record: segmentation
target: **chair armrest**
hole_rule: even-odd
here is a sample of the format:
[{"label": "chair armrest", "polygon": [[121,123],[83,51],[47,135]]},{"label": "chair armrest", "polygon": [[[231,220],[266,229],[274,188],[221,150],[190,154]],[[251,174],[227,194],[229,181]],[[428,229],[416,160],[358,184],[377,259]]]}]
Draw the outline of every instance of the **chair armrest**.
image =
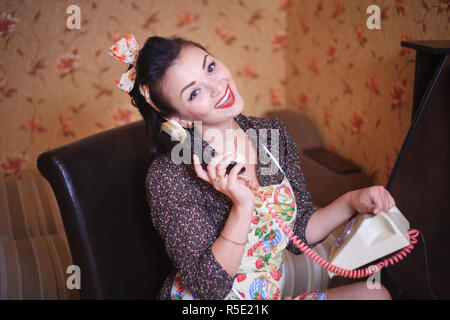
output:
[{"label": "chair armrest", "polygon": [[[349,191],[366,187],[372,186],[373,182],[370,176],[362,170],[359,171],[349,172],[350,166],[344,167],[347,169],[339,170],[333,170],[330,168],[330,164],[327,166],[305,154],[304,155],[301,161],[308,192],[310,193],[314,204],[321,207],[326,206],[345,193]],[[339,173],[339,171],[345,171],[348,173]],[[337,166],[338,162],[333,165]]]},{"label": "chair armrest", "polygon": [[310,148],[304,150],[304,156],[307,156],[324,166],[338,174],[345,174],[349,173],[360,172],[361,168],[353,162],[342,157],[337,154],[322,147],[318,147],[316,148]]}]

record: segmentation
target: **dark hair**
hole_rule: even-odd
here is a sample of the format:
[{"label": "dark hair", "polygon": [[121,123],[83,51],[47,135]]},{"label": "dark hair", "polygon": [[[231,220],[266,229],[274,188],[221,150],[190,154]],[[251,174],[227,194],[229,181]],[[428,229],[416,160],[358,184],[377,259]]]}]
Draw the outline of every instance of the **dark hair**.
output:
[{"label": "dark hair", "polygon": [[[129,95],[131,96],[132,104],[138,109],[146,123],[147,134],[154,143],[149,151],[150,161],[162,153],[170,152],[172,146],[166,142],[167,140],[160,136],[160,132],[161,124],[165,121],[164,117],[170,117],[178,112],[169,102],[162,92],[162,80],[166,72],[174,63],[179,56],[183,47],[188,46],[195,46],[209,53],[203,46],[193,41],[187,40],[178,36],[174,36],[166,38],[154,36],[148,38],[143,46],[139,51],[138,57],[136,63],[136,75],[135,84]],[[150,96],[151,100],[160,111],[160,113],[155,110],[152,106],[148,104],[140,92],[139,85],[148,85],[150,90]],[[132,66],[130,64],[128,71]]]}]

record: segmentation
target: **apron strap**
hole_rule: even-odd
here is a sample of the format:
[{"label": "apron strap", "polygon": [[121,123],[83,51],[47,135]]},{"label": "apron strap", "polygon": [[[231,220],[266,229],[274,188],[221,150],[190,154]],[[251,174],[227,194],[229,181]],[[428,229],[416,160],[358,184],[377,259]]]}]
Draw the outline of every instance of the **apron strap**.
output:
[{"label": "apron strap", "polygon": [[274,157],[268,149],[264,144],[261,144],[265,150],[269,155],[275,163],[276,165],[283,174],[285,175],[285,174],[275,157]]}]

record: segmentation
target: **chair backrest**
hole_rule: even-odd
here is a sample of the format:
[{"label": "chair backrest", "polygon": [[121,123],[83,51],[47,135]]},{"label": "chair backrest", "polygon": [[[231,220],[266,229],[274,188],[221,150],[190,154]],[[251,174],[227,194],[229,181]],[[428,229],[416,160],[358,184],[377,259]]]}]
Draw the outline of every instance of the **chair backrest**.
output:
[{"label": "chair backrest", "polygon": [[37,162],[39,171],[49,182],[55,194],[61,214],[70,248],[74,265],[79,265],[81,272],[80,299],[154,299],[163,283],[171,268],[171,263],[164,249],[163,242],[152,224],[145,192],[145,175],[151,160],[147,156],[151,142],[146,134],[145,122],[141,120],[133,123],[99,133],[44,153],[39,156]]},{"label": "chair backrest", "polygon": [[311,120],[307,116],[293,110],[287,109],[282,109],[280,110],[274,110],[268,111],[265,115],[265,117],[278,118],[283,121],[291,134],[296,144],[299,154],[303,155],[303,150],[311,148],[319,147],[323,145],[322,139],[317,128]]}]

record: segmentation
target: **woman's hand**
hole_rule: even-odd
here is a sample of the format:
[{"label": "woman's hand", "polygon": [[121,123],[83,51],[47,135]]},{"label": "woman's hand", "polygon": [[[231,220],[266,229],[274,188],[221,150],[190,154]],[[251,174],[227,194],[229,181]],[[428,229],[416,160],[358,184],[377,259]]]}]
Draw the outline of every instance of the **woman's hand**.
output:
[{"label": "woman's hand", "polygon": [[[217,190],[224,194],[231,199],[234,205],[240,206],[246,208],[252,208],[254,204],[255,195],[251,189],[246,185],[245,181],[247,177],[244,175],[239,173],[242,168],[245,164],[245,162],[239,163],[233,167],[229,174],[226,174],[226,169],[236,156],[236,153],[221,153],[212,158],[205,171],[202,167],[198,157],[194,154],[193,156],[194,164],[194,169],[198,177],[212,185]],[[222,177],[219,180],[218,177]]]},{"label": "woman's hand", "polygon": [[382,186],[371,186],[373,187],[364,188],[356,190],[349,192],[349,205],[353,208],[360,213],[370,212],[376,214],[380,213],[382,211],[387,212],[395,205],[395,201],[388,191]]}]

